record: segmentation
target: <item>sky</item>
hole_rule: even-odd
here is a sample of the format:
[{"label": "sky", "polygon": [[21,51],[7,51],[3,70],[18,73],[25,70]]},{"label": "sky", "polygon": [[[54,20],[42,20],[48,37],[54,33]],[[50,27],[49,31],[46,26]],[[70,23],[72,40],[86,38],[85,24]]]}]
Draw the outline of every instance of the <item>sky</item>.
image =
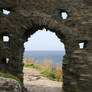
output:
[{"label": "sky", "polygon": [[29,50],[34,51],[64,51],[64,45],[61,41],[60,43],[60,39],[56,36],[54,32],[46,31],[46,29],[42,29],[44,30],[39,30],[30,37],[29,36],[28,41],[24,43],[24,46],[26,51],[31,51]]}]

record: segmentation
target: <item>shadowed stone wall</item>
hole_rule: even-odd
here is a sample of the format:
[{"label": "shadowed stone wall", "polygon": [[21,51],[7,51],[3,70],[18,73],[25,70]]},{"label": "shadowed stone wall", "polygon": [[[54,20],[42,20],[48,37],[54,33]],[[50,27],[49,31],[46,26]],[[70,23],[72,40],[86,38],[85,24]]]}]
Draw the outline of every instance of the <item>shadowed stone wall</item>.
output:
[{"label": "shadowed stone wall", "polygon": [[0,92],[22,92],[21,89],[22,91],[21,87],[17,81],[13,79],[0,77]]},{"label": "shadowed stone wall", "polygon": [[[22,80],[23,80],[23,63],[22,63],[24,48],[24,42],[26,42],[29,36],[36,32],[36,30],[44,28],[49,29],[53,32],[55,32],[58,38],[64,43],[66,51],[66,55],[64,56],[63,65],[63,91],[66,92],[91,92],[92,90],[92,0],[0,0],[0,72],[8,72],[13,74],[17,76]],[[68,12],[68,18],[64,20],[61,18],[60,13],[64,11]],[[3,42],[3,36],[9,36],[9,42]],[[9,10],[11,14],[6,15],[3,13],[3,9]],[[79,43],[82,43],[80,42],[84,42],[84,48],[82,49],[79,48]],[[4,63],[7,57],[8,59],[9,57],[9,63]]]}]

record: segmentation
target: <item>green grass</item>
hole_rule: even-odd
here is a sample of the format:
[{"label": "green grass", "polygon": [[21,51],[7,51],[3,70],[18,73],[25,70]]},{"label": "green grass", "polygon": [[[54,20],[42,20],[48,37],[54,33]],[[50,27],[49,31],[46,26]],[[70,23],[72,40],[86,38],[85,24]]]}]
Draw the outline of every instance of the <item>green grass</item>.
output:
[{"label": "green grass", "polygon": [[62,81],[62,77],[58,77],[54,72],[54,69],[53,68],[49,69],[47,69],[43,66],[39,64],[28,63],[24,63],[24,66],[27,67],[31,67],[36,69],[40,71],[41,74],[45,77],[49,78],[50,80],[57,81],[61,82]]},{"label": "green grass", "polygon": [[17,81],[18,81],[18,82],[23,89],[24,86],[20,79],[17,77],[11,74],[7,73],[0,73],[0,77],[8,78],[13,79]]},{"label": "green grass", "polygon": [[56,78],[54,74],[51,70],[45,70],[41,73],[46,77],[47,77],[51,80],[56,80]]}]

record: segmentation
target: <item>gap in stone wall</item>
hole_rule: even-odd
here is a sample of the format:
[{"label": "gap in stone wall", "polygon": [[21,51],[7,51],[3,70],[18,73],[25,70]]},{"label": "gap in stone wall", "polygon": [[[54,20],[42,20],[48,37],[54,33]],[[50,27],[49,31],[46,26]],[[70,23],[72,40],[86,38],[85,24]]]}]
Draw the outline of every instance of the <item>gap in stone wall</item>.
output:
[{"label": "gap in stone wall", "polygon": [[80,49],[83,49],[84,47],[84,42],[80,43],[79,44]]},{"label": "gap in stone wall", "polygon": [[3,8],[3,13],[4,15],[8,15],[12,12],[11,11],[4,9]]},{"label": "gap in stone wall", "polygon": [[9,62],[9,58],[2,58],[1,61],[1,63],[6,64],[10,63]]},{"label": "gap in stone wall", "polygon": [[9,42],[9,36],[3,35],[3,42]]},{"label": "gap in stone wall", "polygon": [[81,41],[79,44],[79,48],[81,49],[85,49],[87,46],[88,42],[86,41]]},{"label": "gap in stone wall", "polygon": [[[44,92],[44,90],[48,90],[46,92],[53,92],[53,90],[55,90],[59,92],[61,92],[62,88],[62,81],[63,83],[62,76],[62,65],[63,57],[65,54],[65,48],[63,43],[61,43],[60,39],[56,36],[54,32],[52,32],[49,30],[44,29],[42,30],[37,30],[37,32],[32,35],[28,38],[28,41],[24,43],[25,50],[24,55],[23,61],[25,66],[24,69],[24,83],[26,86],[27,82],[29,82],[30,90],[32,89],[33,90],[36,92]],[[58,76],[57,80],[56,78],[56,72]],[[43,70],[46,69],[46,71]],[[34,85],[33,87],[31,86]],[[37,87],[38,84],[38,89]],[[48,50],[47,48],[48,46]],[[41,57],[41,61],[40,59]],[[53,61],[52,59],[53,57]],[[55,62],[54,60],[55,58]],[[51,75],[51,79],[50,77]],[[29,68],[30,67],[32,68]],[[52,72],[53,71],[55,72]],[[42,76],[43,75],[45,76]],[[48,86],[48,89],[47,88]]]},{"label": "gap in stone wall", "polygon": [[61,10],[60,15],[63,20],[66,20],[69,16],[67,11],[63,10]]}]

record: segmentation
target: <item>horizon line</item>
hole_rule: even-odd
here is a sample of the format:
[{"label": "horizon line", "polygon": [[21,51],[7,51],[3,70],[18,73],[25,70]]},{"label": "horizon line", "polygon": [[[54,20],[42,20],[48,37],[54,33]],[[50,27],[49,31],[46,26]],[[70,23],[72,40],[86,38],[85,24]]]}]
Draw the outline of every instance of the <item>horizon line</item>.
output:
[{"label": "horizon line", "polygon": [[24,50],[27,51],[66,51],[64,50]]}]

